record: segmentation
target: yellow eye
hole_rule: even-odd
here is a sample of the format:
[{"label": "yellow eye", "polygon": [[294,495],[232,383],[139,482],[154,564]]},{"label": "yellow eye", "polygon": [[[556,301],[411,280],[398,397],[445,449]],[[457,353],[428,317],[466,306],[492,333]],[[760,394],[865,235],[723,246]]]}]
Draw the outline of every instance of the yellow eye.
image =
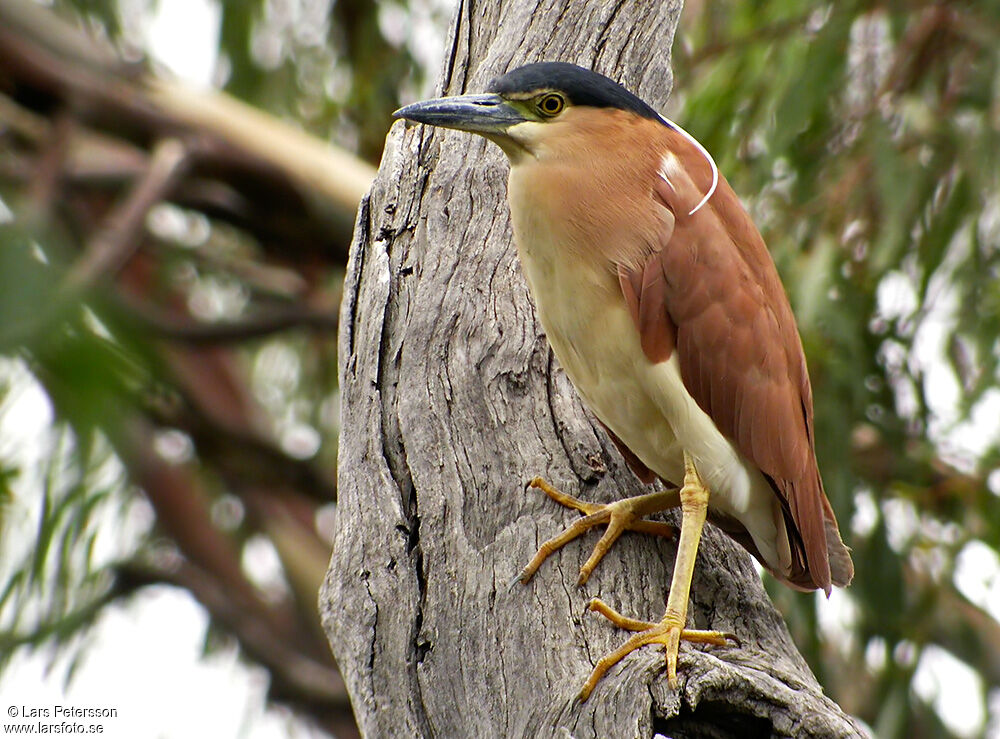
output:
[{"label": "yellow eye", "polygon": [[561,95],[554,93],[549,93],[542,96],[536,103],[537,110],[543,115],[547,117],[553,117],[559,114],[565,108],[565,100]]}]

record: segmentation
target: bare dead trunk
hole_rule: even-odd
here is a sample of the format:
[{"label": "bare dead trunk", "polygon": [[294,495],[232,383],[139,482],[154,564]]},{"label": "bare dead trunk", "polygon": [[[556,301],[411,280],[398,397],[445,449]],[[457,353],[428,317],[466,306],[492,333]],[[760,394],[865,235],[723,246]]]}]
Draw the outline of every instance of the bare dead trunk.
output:
[{"label": "bare dead trunk", "polygon": [[[582,404],[550,352],[535,315],[513,248],[506,199],[506,163],[499,150],[476,136],[395,124],[379,175],[359,214],[344,293],[339,346],[343,398],[336,545],[321,600],[324,622],[363,733],[368,736],[572,736],[579,737],[694,736],[855,736],[864,731],[823,694],[765,593],[748,555],[713,528],[705,532],[693,585],[690,620],[696,626],[737,633],[742,647],[681,649],[679,693],[668,689],[661,651],[644,647],[612,670],[584,705],[575,696],[597,660],[627,637],[600,617],[583,614],[589,598],[599,596],[631,616],[657,621],[663,613],[676,543],[626,534],[582,589],[575,579],[597,536],[570,545],[546,562],[530,586],[507,586],[543,540],[560,530],[574,515],[524,486],[536,474],[585,499],[608,502],[643,490]],[[521,63],[543,59],[569,60],[606,72],[662,110],[671,87],[669,53],[681,3],[542,2],[462,3],[454,25],[441,93],[480,91],[491,77]]]}]

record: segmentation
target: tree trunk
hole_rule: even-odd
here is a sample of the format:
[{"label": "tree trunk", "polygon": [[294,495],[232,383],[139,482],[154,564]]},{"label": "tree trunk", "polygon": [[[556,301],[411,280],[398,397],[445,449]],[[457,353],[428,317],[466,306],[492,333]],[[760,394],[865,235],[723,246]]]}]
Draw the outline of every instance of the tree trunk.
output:
[{"label": "tree trunk", "polygon": [[[575,515],[525,485],[535,474],[588,501],[608,501],[645,492],[554,361],[532,307],[512,243],[506,195],[507,163],[497,147],[469,134],[396,124],[390,134],[380,173],[359,213],[343,298],[340,345],[342,406],[336,545],[321,598],[324,624],[366,736],[567,736],[584,737],[689,736],[854,736],[865,732],[822,692],[769,601],[748,555],[710,525],[703,538],[692,590],[689,624],[734,632],[743,644],[724,648],[681,647],[679,692],[667,686],[662,650],[643,647],[610,671],[585,704],[575,698],[597,660],[628,637],[599,616],[583,613],[593,595],[637,618],[657,621],[663,614],[676,544],[629,533],[618,542],[582,589],[575,580],[598,535],[583,537],[547,560],[530,585],[507,587],[542,541],[561,530]],[[529,60],[568,59],[610,75],[662,110],[671,86],[669,52],[681,3],[542,2],[462,2],[454,23],[441,87],[443,95],[482,90],[490,78]]]}]

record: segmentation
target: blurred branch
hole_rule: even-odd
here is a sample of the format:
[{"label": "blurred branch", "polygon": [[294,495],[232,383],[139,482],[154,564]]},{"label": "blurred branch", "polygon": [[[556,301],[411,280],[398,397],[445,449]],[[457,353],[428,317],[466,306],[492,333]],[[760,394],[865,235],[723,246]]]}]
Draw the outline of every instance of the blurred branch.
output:
[{"label": "blurred branch", "polygon": [[249,152],[289,174],[308,196],[320,195],[352,217],[362,197],[367,193],[375,174],[373,167],[349,153],[272,117],[223,93],[194,91],[180,84],[150,77],[147,81],[152,100],[177,121],[204,134],[217,136],[235,149]]},{"label": "blurred branch", "polygon": [[301,613],[308,617],[315,637],[322,643],[327,642],[316,606],[317,594],[323,581],[330,558],[331,547],[317,535],[315,525],[316,503],[298,496],[290,488],[278,497],[262,487],[245,486],[239,493],[250,514],[268,537],[277,552],[292,592]]},{"label": "blurred branch", "polygon": [[266,313],[241,320],[205,322],[175,317],[152,309],[138,301],[122,299],[122,305],[130,311],[130,318],[134,319],[142,330],[147,330],[159,338],[191,344],[225,344],[260,338],[289,329],[306,329],[335,334],[338,326],[338,314],[327,311],[318,311],[297,305],[270,308]]},{"label": "blurred branch", "polygon": [[[259,295],[286,300],[301,298],[307,291],[309,284],[302,272],[275,264],[263,262],[251,255],[241,256],[227,254],[210,238],[206,244],[193,248],[181,247],[169,242],[159,242],[154,239],[154,244],[165,252],[182,253],[207,270],[230,274],[245,284],[252,293]],[[330,312],[335,313],[340,301],[339,290],[335,300],[330,300]]]},{"label": "blurred branch", "polygon": [[64,288],[71,293],[83,292],[96,280],[117,271],[140,246],[146,217],[153,205],[168,197],[171,190],[183,176],[190,162],[192,152],[178,140],[167,139],[155,144],[148,169],[128,195],[106,218],[106,225],[93,236],[80,258],[70,269],[65,277]]},{"label": "blurred branch", "polygon": [[982,609],[968,601],[951,587],[941,587],[931,619],[934,626],[929,638],[975,669],[987,685],[1000,686],[1000,624]]},{"label": "blurred branch", "polygon": [[223,583],[226,590],[244,606],[264,607],[259,594],[243,573],[239,552],[233,541],[213,524],[208,493],[197,477],[182,465],[170,464],[156,453],[151,431],[143,422],[137,420],[119,437],[111,440],[129,471],[131,477],[144,491],[157,516],[157,524],[176,544],[185,557]]},{"label": "blurred branch", "polygon": [[36,223],[44,223],[55,201],[55,196],[64,168],[68,153],[70,138],[75,125],[72,117],[64,113],[57,114],[53,125],[44,128],[48,145],[30,172],[30,185],[27,196],[28,210],[27,218]]},{"label": "blurred branch", "polygon": [[248,653],[268,667],[275,682],[272,689],[278,697],[291,697],[324,704],[330,708],[350,711],[345,685],[332,663],[322,664],[287,646],[288,642],[284,636],[274,633],[272,625],[252,610],[238,607],[224,585],[189,561],[170,567],[158,567],[149,563],[126,563],[117,568],[117,583],[127,591],[153,584],[169,584],[188,590],[203,605],[219,623],[225,625],[239,640]]},{"label": "blurred branch", "polygon": [[[738,37],[732,37],[699,46],[697,50],[687,54],[683,54],[684,44],[678,44],[675,48],[675,55],[679,66],[686,65],[691,67],[708,62],[725,53],[757,43],[788,38],[790,34],[801,30],[815,9],[810,9],[808,12],[772,23],[759,25]],[[702,13],[706,12],[707,5],[698,9]]]},{"label": "blurred branch", "polygon": [[171,415],[162,419],[190,434],[201,454],[210,459],[225,480],[235,486],[262,485],[277,487],[290,485],[319,505],[335,502],[337,498],[336,470],[317,467],[313,461],[292,458],[270,439],[240,429],[222,428],[203,415],[196,418]]},{"label": "blurred branch", "polygon": [[[212,463],[227,480],[236,483],[272,484],[276,486],[292,485],[319,503],[328,503],[336,500],[335,472],[318,469],[312,461],[293,458],[281,449],[273,437],[270,425],[251,393],[241,365],[231,353],[214,342],[179,342],[158,345],[154,350],[162,366],[169,373],[173,386],[187,402],[177,406],[146,407],[158,423],[185,430],[195,442],[201,456]],[[150,277],[142,259],[133,262],[121,277],[122,290],[112,299],[124,305],[126,320],[142,320],[147,308],[135,313],[130,306],[142,304],[142,297],[148,293]],[[191,321],[190,316],[177,310],[166,315],[169,321]],[[325,314],[328,319],[336,316],[335,311]]]},{"label": "blurred branch", "polygon": [[[257,205],[245,214],[262,234],[270,234],[276,249],[284,229],[299,220],[299,230],[315,223],[314,230],[299,245],[345,257],[356,207],[375,173],[368,163],[218,92],[198,92],[178,84],[162,81],[119,61],[49,11],[26,0],[3,0],[0,6],[0,80],[14,81],[15,97],[31,98],[34,106],[44,110],[60,104],[68,107],[77,118],[99,129],[114,132],[145,148],[152,141],[173,137],[184,141],[198,154],[193,169],[199,174],[211,174]],[[262,189],[272,192],[271,200],[254,197]],[[285,182],[285,188],[275,188],[275,182]],[[274,198],[274,192],[284,192],[283,198]]]}]

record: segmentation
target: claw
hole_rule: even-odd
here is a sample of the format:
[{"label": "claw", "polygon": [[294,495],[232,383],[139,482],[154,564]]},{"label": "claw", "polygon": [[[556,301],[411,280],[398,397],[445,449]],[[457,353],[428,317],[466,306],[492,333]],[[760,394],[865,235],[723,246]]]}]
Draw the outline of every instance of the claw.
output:
[{"label": "claw", "polygon": [[680,505],[677,490],[660,491],[605,504],[589,503],[554,489],[543,478],[535,477],[529,482],[528,487],[540,489],[551,499],[562,505],[578,511],[584,515],[575,521],[562,532],[543,543],[535,555],[517,577],[520,582],[527,584],[541,565],[550,555],[595,526],[606,524],[608,528],[595,547],[591,555],[581,568],[578,583],[584,585],[599,562],[624,531],[633,531],[661,536],[674,536],[675,528],[665,523],[645,520],[643,516]]},{"label": "claw", "polygon": [[622,659],[636,649],[647,644],[664,644],[668,681],[672,689],[678,689],[677,665],[680,641],[718,645],[725,645],[729,639],[736,639],[726,632],[691,630],[685,628],[690,589],[694,566],[702,531],[706,518],[709,492],[702,481],[691,456],[684,452],[685,472],[684,484],[679,493],[682,510],[681,532],[665,616],[659,623],[653,624],[625,617],[598,599],[591,600],[589,609],[599,612],[616,625],[636,633],[620,647],[600,660],[584,685],[580,695],[581,700],[586,700],[605,673]]},{"label": "claw", "polygon": [[580,693],[580,700],[585,702],[600,680],[608,670],[633,651],[643,646],[654,644],[664,644],[668,681],[672,689],[678,689],[677,668],[680,641],[724,646],[730,639],[738,641],[734,635],[725,632],[684,629],[679,615],[668,612],[659,623],[641,621],[624,616],[598,598],[593,598],[588,605],[588,610],[598,612],[617,626],[636,633],[618,649],[602,658],[595,667]]},{"label": "claw", "polygon": [[671,687],[677,690],[677,661],[681,641],[718,645],[739,641],[734,635],[725,632],[684,629],[695,558],[706,517],[709,493],[700,478],[690,455],[685,453],[685,481],[681,490],[666,490],[605,504],[592,504],[558,491],[536,476],[527,486],[539,489],[559,504],[579,511],[583,515],[562,532],[543,543],[533,558],[508,586],[520,582],[526,585],[548,556],[595,526],[607,523],[607,529],[580,571],[579,584],[584,585],[593,570],[621,534],[628,530],[673,537],[674,529],[666,524],[642,519],[646,515],[680,505],[682,509],[682,526],[666,614],[658,624],[625,617],[596,597],[588,603],[587,609],[601,614],[614,624],[635,633],[622,646],[599,661],[581,690],[579,701],[586,701],[603,675],[623,658],[639,647],[650,644],[664,644],[668,680]]}]

